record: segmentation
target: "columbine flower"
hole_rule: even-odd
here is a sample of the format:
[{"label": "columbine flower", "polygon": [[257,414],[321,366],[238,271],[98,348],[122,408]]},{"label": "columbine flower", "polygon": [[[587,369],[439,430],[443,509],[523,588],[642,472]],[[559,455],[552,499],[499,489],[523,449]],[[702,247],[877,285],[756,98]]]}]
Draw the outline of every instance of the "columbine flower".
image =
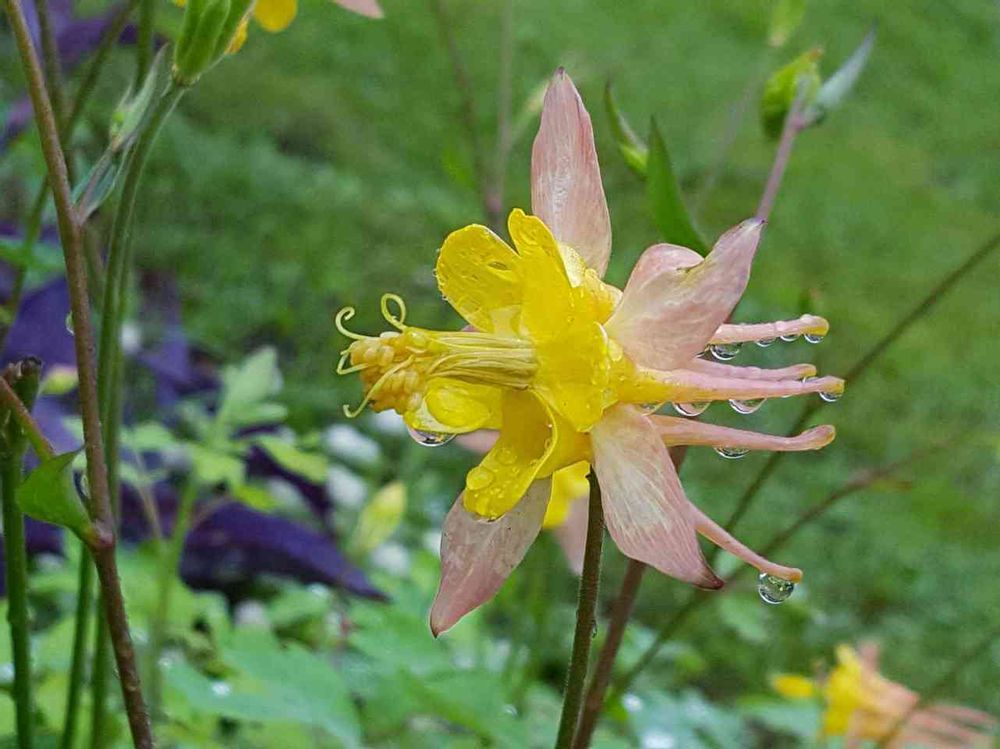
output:
[{"label": "columbine flower", "polygon": [[709,589],[723,585],[706,563],[697,540],[697,532],[766,573],[795,582],[801,578],[800,570],[773,564],[746,548],[688,501],[668,455],[667,446],[685,444],[745,449],[804,450],[822,447],[835,436],[832,426],[816,427],[794,438],[774,437],[652,414],[650,404],[760,399],[809,393],[840,394],[844,383],[835,377],[816,378],[810,364],[770,370],[707,362],[699,356],[709,346],[798,334],[824,335],[829,325],[810,315],[794,321],[753,325],[724,324],[745,288],[763,224],[750,219],[722,235],[707,258],[677,245],[653,245],[639,260],[623,292],[601,281],[611,251],[611,231],[589,116],[570,78],[560,69],[549,86],[532,155],[532,217],[515,208],[507,225],[516,250],[484,226],[472,225],[451,233],[440,250],[436,270],[440,291],[474,329],[449,333],[407,326],[401,298],[384,295],[382,314],[395,329],[378,337],[361,336],[343,327],[355,311],[349,308],[338,313],[338,329],[353,339],[338,371],[359,371],[366,390],[362,406],[399,411],[411,429],[442,436],[489,428],[500,429],[496,444],[467,476],[465,490],[446,518],[442,538],[442,581],[430,615],[435,635],[491,597],[523,556],[543,524],[555,472],[584,461],[599,475],[607,530],[622,552],[671,576]]},{"label": "columbine flower", "polygon": [[[271,32],[278,32],[284,30],[294,19],[297,13],[298,0],[257,0],[253,8],[252,14],[255,21],[265,30]],[[377,0],[332,0],[338,5],[352,12],[371,18],[383,18],[383,12]],[[247,37],[247,21],[243,20],[230,47],[230,53],[240,50]]]},{"label": "columbine flower", "polygon": [[887,739],[895,732],[889,747],[921,746],[930,749],[956,749],[992,746],[991,736],[997,725],[996,719],[986,713],[963,706],[934,704],[918,709],[919,695],[902,685],[889,680],[879,673],[877,667],[877,651],[869,646],[860,653],[845,644],[836,649],[838,664],[827,677],[815,679],[791,674],[779,675],[771,681],[777,692],[790,699],[822,698],[825,705],[822,729],[823,737],[845,737],[845,747],[863,740],[880,741]]}]

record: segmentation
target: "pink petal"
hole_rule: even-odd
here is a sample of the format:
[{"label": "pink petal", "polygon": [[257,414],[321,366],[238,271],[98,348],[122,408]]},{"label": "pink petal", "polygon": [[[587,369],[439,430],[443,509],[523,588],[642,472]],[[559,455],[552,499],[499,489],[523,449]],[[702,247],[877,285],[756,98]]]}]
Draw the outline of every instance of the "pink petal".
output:
[{"label": "pink petal", "polygon": [[379,19],[383,17],[384,13],[377,0],[334,0],[334,2],[345,9],[360,15],[375,19]]},{"label": "pink petal", "polygon": [[800,451],[820,449],[830,443],[835,437],[834,426],[824,425],[813,428],[792,437],[770,435],[720,426],[678,417],[652,415],[648,417],[667,446],[688,445],[725,446],[758,450],[783,451]]},{"label": "pink petal", "polygon": [[521,561],[540,530],[551,489],[551,481],[546,479],[533,483],[519,503],[499,519],[488,522],[464,509],[462,496],[458,498],[444,521],[441,544],[442,576],[430,613],[430,628],[435,637],[450,628],[462,617],[493,597],[512,571]]},{"label": "pink petal", "polygon": [[578,576],[582,573],[586,543],[587,526],[589,514],[589,502],[582,498],[571,503],[566,520],[561,525],[554,527],[552,531],[561,547],[572,572]]},{"label": "pink petal", "polygon": [[481,429],[476,431],[460,435],[456,438],[456,442],[469,451],[479,454],[484,454],[490,451],[499,437],[499,431],[490,429]]},{"label": "pink petal", "polygon": [[796,583],[802,580],[802,573],[800,569],[776,564],[758,554],[740,542],[727,531],[712,520],[692,504],[697,531],[711,542],[760,571]]},{"label": "pink petal", "polygon": [[769,369],[754,367],[743,367],[714,362],[699,358],[695,358],[684,367],[702,373],[720,377],[760,380],[783,380],[798,379],[815,376],[816,372],[815,366],[807,363],[797,364],[781,368]]},{"label": "pink petal", "polygon": [[555,74],[545,94],[540,127],[532,149],[531,183],[533,213],[543,220],[559,242],[570,246],[580,254],[590,267],[603,276],[607,266],[611,250],[611,224],[603,188],[590,117],[570,77],[560,68]]},{"label": "pink petal", "polygon": [[640,259],[627,284],[620,303],[606,325],[608,332],[638,364],[663,370],[672,369],[684,365],[701,352],[738,302],[748,282],[751,264],[764,223],[752,218],[729,230],[717,241],[711,253],[697,265],[686,268],[671,267],[662,261]]},{"label": "pink petal", "polygon": [[795,320],[745,324],[722,324],[711,338],[711,343],[733,343],[772,339],[783,336],[810,334],[824,337],[829,331],[829,324],[824,318],[813,315],[803,315]]},{"label": "pink petal", "polygon": [[601,488],[605,520],[610,535],[625,555],[654,567],[663,573],[705,588],[720,588],[723,583],[709,568],[699,547],[695,531],[693,507],[686,497],[667,450],[650,421],[636,407],[617,405],[608,410],[591,432],[594,462]]},{"label": "pink petal", "polygon": [[805,381],[750,379],[735,377],[722,377],[686,369],[675,369],[667,372],[644,371],[663,385],[667,400],[683,403],[732,399],[752,399],[800,395],[808,393],[843,393],[844,380],[834,377],[813,378]]}]

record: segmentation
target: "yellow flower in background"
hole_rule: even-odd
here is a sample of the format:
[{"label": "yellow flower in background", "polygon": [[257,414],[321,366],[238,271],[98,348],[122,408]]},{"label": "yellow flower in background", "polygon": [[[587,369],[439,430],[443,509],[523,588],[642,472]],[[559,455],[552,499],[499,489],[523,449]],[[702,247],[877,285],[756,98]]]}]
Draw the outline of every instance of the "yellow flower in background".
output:
[{"label": "yellow flower in background", "polygon": [[837,666],[824,678],[812,678],[791,674],[778,675],[771,680],[772,686],[779,694],[790,699],[821,699],[824,705],[821,733],[824,737],[843,737],[846,745],[854,745],[859,741],[889,741],[888,746],[898,749],[909,746],[919,746],[928,749],[969,749],[992,746],[997,722],[993,716],[968,707],[935,703],[916,709],[920,701],[919,694],[879,674],[877,667],[877,648],[864,646],[860,652],[845,644],[836,648]]}]

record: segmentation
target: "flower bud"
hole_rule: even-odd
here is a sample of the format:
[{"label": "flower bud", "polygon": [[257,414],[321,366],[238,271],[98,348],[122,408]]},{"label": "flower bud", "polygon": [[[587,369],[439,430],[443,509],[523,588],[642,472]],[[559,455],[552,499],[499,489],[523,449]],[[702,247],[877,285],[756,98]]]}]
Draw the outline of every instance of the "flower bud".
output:
[{"label": "flower bud", "polygon": [[361,512],[351,538],[350,547],[359,556],[366,555],[384,543],[394,532],[398,526],[406,509],[407,499],[405,486],[397,481],[386,485],[379,490]]},{"label": "flower bud", "polygon": [[206,71],[215,65],[226,54],[237,49],[244,21],[252,6],[252,0],[187,0],[181,30],[175,50],[173,75],[176,82],[182,85],[192,85]]},{"label": "flower bud", "polygon": [[764,131],[767,136],[775,139],[779,137],[789,111],[802,91],[802,98],[800,106],[804,108],[809,106],[815,98],[821,84],[818,62],[823,50],[816,48],[803,54],[774,73],[766,83],[761,102],[761,120]]}]

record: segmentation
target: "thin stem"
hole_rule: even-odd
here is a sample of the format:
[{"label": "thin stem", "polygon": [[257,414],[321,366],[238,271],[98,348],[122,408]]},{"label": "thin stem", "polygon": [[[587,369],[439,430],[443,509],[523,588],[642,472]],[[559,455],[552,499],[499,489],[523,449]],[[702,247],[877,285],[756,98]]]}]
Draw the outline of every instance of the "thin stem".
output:
[{"label": "thin stem", "polygon": [[793,102],[787,114],[774,160],[761,198],[757,209],[756,216],[765,221],[769,219],[779,189],[785,174],[796,138],[808,124],[803,116],[807,90],[806,86],[800,84]]},{"label": "thin stem", "polygon": [[611,678],[613,668],[634,604],[646,567],[644,563],[629,558],[624,577],[610,614],[608,632],[597,660],[592,678],[586,692],[579,725],[573,744],[574,749],[586,749],[589,745],[597,725],[604,702],[605,693]]},{"label": "thin stem", "polygon": [[[62,83],[62,72],[58,45],[55,35],[48,6],[48,0],[35,0],[42,54],[42,62],[46,86],[51,98],[52,109],[57,123],[63,136],[66,134],[64,128],[66,121],[66,116]],[[67,143],[63,141],[64,151]]]},{"label": "thin stem", "polygon": [[428,0],[433,15],[446,48],[454,81],[460,100],[460,118],[468,139],[472,154],[474,175],[483,204],[483,210],[488,218],[491,213],[491,207],[488,200],[488,176],[476,121],[474,88],[453,32],[456,27],[449,17],[443,0]]},{"label": "thin stem", "polygon": [[13,656],[14,678],[13,692],[16,715],[17,745],[23,749],[30,749],[33,745],[33,727],[30,646],[28,622],[27,589],[28,585],[27,558],[24,530],[24,519],[16,501],[16,492],[21,479],[21,467],[23,451],[0,458],[0,482],[2,486],[2,509],[8,607],[7,613]]},{"label": "thin stem", "polygon": [[72,749],[76,744],[80,707],[83,691],[87,657],[87,647],[88,633],[94,594],[93,587],[94,570],[91,558],[86,547],[81,546],[80,560],[78,573],[77,598],[72,655],[66,699],[65,719],[60,744],[61,749]]},{"label": "thin stem", "polygon": [[560,749],[570,749],[575,733],[582,701],[592,637],[595,626],[595,613],[598,594],[601,555],[604,531],[603,512],[601,501],[601,492],[596,473],[592,468],[588,478],[590,484],[589,511],[583,569],[580,580],[575,630],[571,658],[568,670],[561,717],[555,748]]},{"label": "thin stem", "polygon": [[949,669],[925,691],[920,695],[918,699],[893,725],[885,735],[876,745],[876,749],[883,749],[889,746],[914,713],[925,706],[947,688],[969,664],[978,660],[993,644],[1000,636],[1000,624],[998,624],[974,645],[956,658]]},{"label": "thin stem", "polygon": [[162,547],[164,552],[159,561],[157,584],[157,607],[150,628],[150,641],[147,670],[150,680],[150,704],[153,711],[157,712],[162,692],[162,677],[159,666],[159,660],[166,640],[167,626],[173,592],[178,579],[180,563],[184,545],[190,527],[195,503],[198,493],[198,485],[192,476],[188,481],[181,496],[170,540]]},{"label": "thin stem", "polygon": [[28,410],[25,404],[5,378],[0,377],[0,403],[9,410],[27,441],[31,446],[40,460],[45,460],[54,456],[53,449],[42,433],[40,428]]},{"label": "thin stem", "polygon": [[101,430],[94,356],[94,340],[88,303],[88,291],[81,228],[74,212],[65,158],[60,143],[59,132],[38,59],[33,46],[20,0],[4,0],[17,43],[35,114],[56,208],[60,238],[64,254],[74,332],[74,341],[79,377],[79,388],[89,488],[88,510],[104,543],[95,543],[93,554],[107,605],[106,612],[112,634],[124,701],[134,744],[144,749],[153,746],[152,733],[143,700],[117,572],[113,523]]}]

